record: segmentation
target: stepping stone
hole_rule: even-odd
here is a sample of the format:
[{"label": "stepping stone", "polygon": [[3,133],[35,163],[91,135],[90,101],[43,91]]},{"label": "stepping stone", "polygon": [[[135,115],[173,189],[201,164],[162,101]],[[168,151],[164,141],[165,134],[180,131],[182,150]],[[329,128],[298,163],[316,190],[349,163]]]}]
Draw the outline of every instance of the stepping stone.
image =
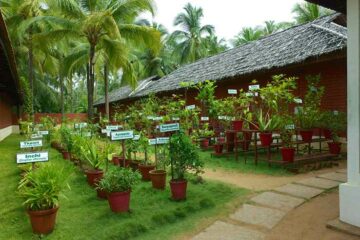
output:
[{"label": "stepping stone", "polygon": [[318,176],[319,178],[323,178],[336,181],[341,182],[347,182],[347,175],[343,173],[340,173],[333,172],[324,174]]},{"label": "stepping stone", "polygon": [[314,177],[313,178],[309,178],[305,179],[295,182],[296,183],[301,184],[312,187],[320,188],[325,189],[329,189],[337,187],[340,183],[336,181],[320,178]]},{"label": "stepping stone", "polygon": [[347,173],[347,169],[341,169],[335,172],[340,173],[345,173],[346,174]]},{"label": "stepping stone", "polygon": [[282,211],[268,208],[262,207],[246,204],[244,204],[243,207],[238,210],[233,214],[230,215],[230,218],[234,220],[249,224],[261,226],[266,228],[271,229],[284,217],[286,213]]},{"label": "stepping stone", "polygon": [[285,195],[272,192],[264,192],[252,198],[251,201],[255,202],[255,203],[270,207],[275,208],[286,211],[287,212],[296,207],[302,204],[305,200],[300,198],[293,197]]},{"label": "stepping stone", "polygon": [[322,190],[315,188],[304,186],[293,184],[288,184],[274,189],[275,191],[291,195],[297,197],[305,198],[306,199],[310,199],[322,193],[325,190]]},{"label": "stepping stone", "polygon": [[216,222],[199,234],[192,238],[194,240],[250,240],[261,240],[265,239],[265,234],[262,233],[258,231],[248,229],[248,228],[243,227],[232,224],[227,223],[220,221],[216,221]]}]

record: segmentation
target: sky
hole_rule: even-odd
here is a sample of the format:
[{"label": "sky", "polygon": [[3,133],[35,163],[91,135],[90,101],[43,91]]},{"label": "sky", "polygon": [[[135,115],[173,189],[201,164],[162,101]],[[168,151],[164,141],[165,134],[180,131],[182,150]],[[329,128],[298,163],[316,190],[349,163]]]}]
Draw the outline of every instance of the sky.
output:
[{"label": "sky", "polygon": [[[242,0],[154,0],[157,8],[155,16],[153,20],[158,23],[162,24],[171,32],[176,29],[173,25],[173,22],[176,15],[182,11],[184,6],[189,2],[193,5],[203,8],[204,16],[202,24],[210,24],[215,26],[216,34],[220,37],[230,41],[243,27],[252,27],[263,24],[267,20],[275,20],[276,22],[289,21],[293,20],[293,15],[291,11],[293,7],[296,3],[302,3],[304,0],[252,0],[248,1]],[[143,17],[150,19],[153,19],[149,14]]]}]

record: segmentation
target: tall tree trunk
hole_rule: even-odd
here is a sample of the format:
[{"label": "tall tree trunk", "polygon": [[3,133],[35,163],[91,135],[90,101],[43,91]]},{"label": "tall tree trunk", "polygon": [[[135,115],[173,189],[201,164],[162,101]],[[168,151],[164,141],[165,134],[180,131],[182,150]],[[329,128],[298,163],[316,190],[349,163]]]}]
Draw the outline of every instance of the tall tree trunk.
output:
[{"label": "tall tree trunk", "polygon": [[94,115],[93,107],[94,93],[95,72],[94,66],[95,64],[95,46],[91,45],[90,49],[90,53],[89,70],[88,68],[89,75],[87,84],[88,96],[88,117],[89,121],[93,121]]},{"label": "tall tree trunk", "polygon": [[108,73],[108,67],[106,63],[104,66],[104,77],[105,93],[105,109],[106,117],[109,121],[110,118],[109,107],[109,98],[108,93],[109,95],[109,90]]},{"label": "tall tree trunk", "polygon": [[65,115],[64,106],[64,79],[61,73],[59,77],[60,79],[60,90],[61,100],[60,98],[61,104],[61,122],[62,124],[65,118],[64,113]]},{"label": "tall tree trunk", "polygon": [[29,79],[31,94],[32,101],[31,104],[31,114],[29,115],[34,115],[34,77],[33,60],[33,54],[32,37],[32,31],[30,28],[29,33],[29,46],[28,57],[29,62],[28,69]]}]

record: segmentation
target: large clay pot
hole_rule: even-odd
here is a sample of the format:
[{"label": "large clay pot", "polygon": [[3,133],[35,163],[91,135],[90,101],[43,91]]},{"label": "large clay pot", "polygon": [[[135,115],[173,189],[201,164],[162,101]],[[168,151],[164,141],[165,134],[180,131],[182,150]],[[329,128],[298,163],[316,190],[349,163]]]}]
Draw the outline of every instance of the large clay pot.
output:
[{"label": "large clay pot", "polygon": [[243,127],[243,121],[241,120],[236,120],[232,121],[232,127],[234,131],[241,131]]},{"label": "large clay pot", "polygon": [[63,159],[70,160],[71,158],[71,153],[67,151],[62,151],[62,153]]},{"label": "large clay pot", "polygon": [[96,187],[97,183],[100,181],[103,176],[103,171],[101,170],[86,170],[85,173],[87,176],[87,181],[90,186],[95,187]]},{"label": "large clay pot", "polygon": [[307,142],[311,142],[312,140],[313,134],[313,130],[301,130],[300,133],[302,140],[302,141]]},{"label": "large clay pot", "polygon": [[332,135],[331,130],[327,129],[323,129],[323,134],[326,139],[331,139],[332,137]]},{"label": "large clay pot", "polygon": [[294,162],[295,153],[295,149],[294,148],[290,148],[284,147],[282,149],[281,147],[282,160],[285,162]]},{"label": "large clay pot", "polygon": [[339,155],[341,151],[341,147],[342,143],[338,142],[328,142],[329,151],[332,155],[333,154]]},{"label": "large clay pot", "polygon": [[28,210],[27,212],[29,215],[33,233],[38,234],[48,234],[52,232],[54,228],[56,220],[57,210],[58,212],[58,207],[55,208],[47,210],[42,210],[36,211]]},{"label": "large clay pot", "polygon": [[207,138],[205,138],[201,140],[201,147],[204,148],[208,148],[209,146],[209,139]]},{"label": "large clay pot", "polygon": [[223,151],[223,144],[219,143],[218,143],[214,145],[214,149],[216,154],[221,154]]},{"label": "large clay pot", "polygon": [[109,205],[112,211],[117,213],[120,212],[127,212],[129,211],[130,201],[130,195],[131,191],[129,189],[128,191],[122,192],[118,192],[108,193],[108,199]]},{"label": "large clay pot", "polygon": [[155,169],[155,166],[153,165],[147,165],[139,164],[139,166],[138,167],[140,172],[142,176],[142,180],[145,181],[149,181],[151,180],[150,175],[150,171]]},{"label": "large clay pot", "polygon": [[119,166],[120,164],[120,156],[114,155],[112,158],[112,162],[115,166]]},{"label": "large clay pot", "polygon": [[149,172],[152,183],[153,188],[157,189],[164,190],[166,186],[166,171],[164,170],[153,170],[149,171]]},{"label": "large clay pot", "polygon": [[177,201],[184,200],[186,199],[187,181],[185,180],[178,181],[176,180],[171,180],[170,183],[171,191],[172,195],[172,199]]},{"label": "large clay pot", "polygon": [[270,146],[273,140],[272,135],[272,133],[266,133],[268,132],[264,133],[266,132],[258,134],[260,135],[260,141],[262,146],[266,147]]}]

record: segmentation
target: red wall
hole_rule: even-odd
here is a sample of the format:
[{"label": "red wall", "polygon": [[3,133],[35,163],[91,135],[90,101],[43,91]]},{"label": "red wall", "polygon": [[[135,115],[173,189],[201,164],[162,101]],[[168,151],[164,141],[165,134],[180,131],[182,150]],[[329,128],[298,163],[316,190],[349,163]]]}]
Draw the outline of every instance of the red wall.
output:
[{"label": "red wall", "polygon": [[13,125],[17,123],[17,113],[16,106],[13,102],[10,96],[4,93],[0,93],[0,129],[5,128],[9,126]]},{"label": "red wall", "polygon": [[[34,120],[35,118],[35,123],[39,123],[41,119],[41,118],[49,116],[50,117],[55,120],[57,124],[61,123],[61,113],[35,113]],[[87,115],[86,113],[66,113],[65,116],[66,119],[71,120],[77,120],[81,122],[85,122],[88,120]]]}]

